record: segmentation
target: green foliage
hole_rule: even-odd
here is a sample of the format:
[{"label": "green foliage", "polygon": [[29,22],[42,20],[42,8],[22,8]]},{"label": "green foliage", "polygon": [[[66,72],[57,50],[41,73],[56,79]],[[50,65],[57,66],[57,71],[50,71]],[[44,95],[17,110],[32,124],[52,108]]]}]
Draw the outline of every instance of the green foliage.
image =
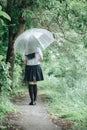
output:
[{"label": "green foliage", "polygon": [[10,21],[11,21],[11,19],[9,15],[3,11],[2,12],[2,7],[0,5],[0,16],[2,16]]},{"label": "green foliage", "polygon": [[1,17],[5,18],[10,21],[11,21],[11,18],[10,17],[6,12],[2,11],[2,6],[0,4],[0,22],[3,26],[4,22],[3,19]]},{"label": "green foliage", "polygon": [[[77,129],[82,130],[87,129],[87,118],[86,120],[87,112],[87,100],[86,102],[87,94],[87,51],[84,47],[83,43],[81,42],[81,38],[78,39],[78,36],[74,35],[76,36],[73,38],[75,41],[74,43],[68,42],[67,41],[63,44],[60,45],[62,46],[55,45],[48,48],[47,52],[44,52],[45,60],[45,62],[43,62],[42,67],[44,71],[45,80],[39,84],[43,89],[42,94],[46,95],[47,98],[46,98],[48,109],[48,110],[53,117],[55,118],[60,117],[60,118],[64,118],[68,121],[73,121],[75,124],[74,128],[72,128],[73,130]],[[73,36],[71,33],[69,39],[71,39],[71,41]]]},{"label": "green foliage", "polygon": [[7,47],[7,41],[8,43],[7,37],[7,33],[8,35],[7,30],[7,26],[5,22],[5,18],[6,19],[10,21],[11,19],[9,15],[4,11],[3,12],[1,5],[0,7],[0,129],[4,128],[2,124],[4,118],[4,114],[5,114],[10,111],[13,111],[14,108],[12,104],[6,95],[9,95],[11,91],[12,80],[10,79],[9,72],[10,64],[8,63],[7,65],[5,62]]},{"label": "green foliage", "polygon": [[0,73],[1,71],[0,76],[0,87],[1,91],[8,91],[12,89],[10,87],[12,82],[9,75],[9,69],[10,65],[5,63],[2,55],[0,55]]},{"label": "green foliage", "polygon": [[[37,0],[33,5],[25,9],[24,10],[24,14],[25,18],[27,15],[27,27],[31,28],[32,27],[40,27],[47,28],[53,32],[56,37],[57,34],[57,40],[58,38],[60,39],[61,37],[68,40],[69,38],[70,37],[66,37],[66,31],[70,32],[71,31],[78,32],[78,37],[82,37],[82,41],[85,45],[86,48],[87,44],[87,40],[86,33],[87,24],[86,26],[87,20],[87,2],[86,0],[82,1],[84,0],[77,1],[77,0],[70,1],[72,0],[47,0],[43,1],[41,0]],[[61,35],[63,36],[59,36],[59,33],[63,34]],[[74,38],[72,41],[73,42]],[[38,6],[38,10],[37,8]],[[73,35],[75,35],[74,33]]]},{"label": "green foliage", "polygon": [[22,94],[24,91],[24,87],[23,80],[24,76],[23,71],[24,67],[21,59],[21,56],[17,54],[16,56],[15,54],[15,62],[14,66],[13,79],[13,88],[11,92],[13,94]]},{"label": "green foliage", "polygon": [[2,125],[3,127],[2,123],[4,118],[4,114],[6,114],[8,112],[14,111],[15,109],[14,105],[12,104],[8,98],[8,97],[0,95],[0,129]]},{"label": "green foliage", "polygon": [[24,78],[20,75],[22,75],[22,70],[21,66],[16,63],[15,62],[14,68],[13,81],[13,93],[17,94],[18,93],[22,93],[23,91],[22,79],[23,80],[22,78]]},{"label": "green foliage", "polygon": [[13,104],[10,102],[6,96],[0,96],[0,115],[7,112],[14,110]]},{"label": "green foliage", "polygon": [[[14,1],[14,7],[12,1],[8,0],[9,12],[10,17],[11,15],[11,21],[12,19],[10,26],[15,28],[14,29],[14,33],[17,32],[18,27],[21,16],[26,22],[26,28],[39,27],[45,28],[48,29],[53,32],[57,40],[58,41],[48,48],[46,52],[44,52],[44,61],[42,65],[44,72],[45,77],[45,81],[44,81],[40,83],[43,89],[44,89],[43,93],[47,96],[48,106],[48,108],[53,117],[60,117],[65,118],[68,120],[73,120],[76,124],[76,126],[71,129],[76,129],[83,130],[87,129],[87,117],[86,119],[87,113],[87,100],[86,102],[87,94],[87,79],[87,50],[85,49],[87,46],[87,30],[86,32],[87,26],[87,1],[85,0],[33,0],[29,1],[29,0],[24,1],[23,5],[22,0],[18,1]],[[1,89],[5,91],[4,92],[8,93],[8,89],[9,90],[14,93],[16,93],[20,92],[22,77],[22,68],[21,60],[19,56],[16,57],[14,69],[13,84],[14,87],[13,92],[10,88],[12,82],[9,76],[9,64],[5,64],[5,60],[7,41],[3,42],[3,35],[5,32],[7,35],[7,29],[5,24],[3,21],[5,18],[10,20],[6,13],[2,11],[2,7],[0,6],[1,13],[0,14],[0,23],[1,21],[0,28],[1,28],[0,33],[0,37],[2,41],[0,41],[1,48],[0,49],[1,54],[0,55],[0,83]],[[8,110],[4,110],[2,111],[2,105],[0,106],[2,113],[3,113]],[[5,41],[5,35],[4,37],[4,41]]]}]

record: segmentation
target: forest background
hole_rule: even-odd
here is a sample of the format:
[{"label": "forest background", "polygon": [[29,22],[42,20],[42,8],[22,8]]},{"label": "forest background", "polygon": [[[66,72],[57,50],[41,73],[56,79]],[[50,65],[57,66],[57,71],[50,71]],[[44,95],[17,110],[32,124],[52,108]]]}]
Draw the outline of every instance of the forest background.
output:
[{"label": "forest background", "polygon": [[43,28],[47,29],[53,33],[55,37],[56,41],[43,52],[44,56],[44,60],[42,66],[44,73],[45,80],[39,84],[42,90],[41,93],[46,96],[46,102],[48,110],[52,117],[53,118],[57,119],[59,118],[64,119],[68,122],[72,121],[75,124],[69,130],[87,130],[87,1],[85,0],[27,0],[0,0],[0,127],[3,128],[2,124],[5,114],[10,111],[14,111],[14,106],[11,102],[9,98],[12,94],[16,94],[23,93],[24,88],[22,80],[23,80],[22,74],[24,73],[24,66],[21,59],[20,55],[14,55],[14,51],[13,47],[15,38],[20,34],[26,29],[37,27],[38,28]]}]

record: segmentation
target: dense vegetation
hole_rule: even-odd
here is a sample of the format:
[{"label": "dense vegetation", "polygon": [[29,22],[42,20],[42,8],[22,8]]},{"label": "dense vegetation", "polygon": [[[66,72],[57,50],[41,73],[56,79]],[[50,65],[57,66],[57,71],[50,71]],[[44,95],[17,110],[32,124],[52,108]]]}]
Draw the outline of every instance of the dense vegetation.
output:
[{"label": "dense vegetation", "polygon": [[74,126],[69,129],[78,130],[87,130],[87,100],[86,102],[87,94],[87,48],[86,50],[87,44],[87,35],[86,37],[87,31],[86,32],[87,24],[87,1],[85,0],[43,0],[19,0],[19,3],[15,0],[5,2],[4,0],[0,0],[0,57],[0,123],[1,125],[4,114],[9,111],[13,111],[14,107],[10,101],[8,97],[14,93],[16,94],[23,91],[19,89],[22,85],[22,81],[23,77],[21,77],[21,73],[23,73],[23,68],[20,56],[16,56],[14,62],[13,46],[14,40],[17,36],[27,28],[38,27],[45,28],[53,32],[56,40],[56,42],[47,48],[44,52],[44,60],[42,66],[44,72],[45,80],[39,84],[42,89],[42,94],[45,94],[47,98],[46,103],[47,101],[48,110],[53,118],[63,118],[69,121],[74,121]]}]

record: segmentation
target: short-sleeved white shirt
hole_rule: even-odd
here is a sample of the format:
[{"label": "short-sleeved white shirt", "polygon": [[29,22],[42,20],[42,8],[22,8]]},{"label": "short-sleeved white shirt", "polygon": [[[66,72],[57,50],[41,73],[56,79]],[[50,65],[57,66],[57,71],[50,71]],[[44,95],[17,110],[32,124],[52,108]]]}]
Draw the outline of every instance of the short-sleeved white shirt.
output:
[{"label": "short-sleeved white shirt", "polygon": [[28,59],[27,56],[23,55],[22,59],[25,60],[27,60],[27,65],[39,65],[40,63],[39,57],[43,55],[41,49],[40,48],[36,48],[35,54],[35,58],[31,59]]}]

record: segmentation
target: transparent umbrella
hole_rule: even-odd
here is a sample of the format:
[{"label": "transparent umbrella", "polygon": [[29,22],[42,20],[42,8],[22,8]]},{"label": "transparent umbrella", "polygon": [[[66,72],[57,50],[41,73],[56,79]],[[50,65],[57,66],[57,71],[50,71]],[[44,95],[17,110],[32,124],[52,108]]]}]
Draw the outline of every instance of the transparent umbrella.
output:
[{"label": "transparent umbrella", "polygon": [[26,31],[19,35],[15,41],[14,46],[14,52],[17,53],[15,52],[22,54],[24,53],[27,54],[34,52],[35,52],[36,47],[40,47],[42,49],[46,49],[50,44],[54,42],[54,38],[51,32],[45,29],[34,28],[32,29],[26,30]]}]

